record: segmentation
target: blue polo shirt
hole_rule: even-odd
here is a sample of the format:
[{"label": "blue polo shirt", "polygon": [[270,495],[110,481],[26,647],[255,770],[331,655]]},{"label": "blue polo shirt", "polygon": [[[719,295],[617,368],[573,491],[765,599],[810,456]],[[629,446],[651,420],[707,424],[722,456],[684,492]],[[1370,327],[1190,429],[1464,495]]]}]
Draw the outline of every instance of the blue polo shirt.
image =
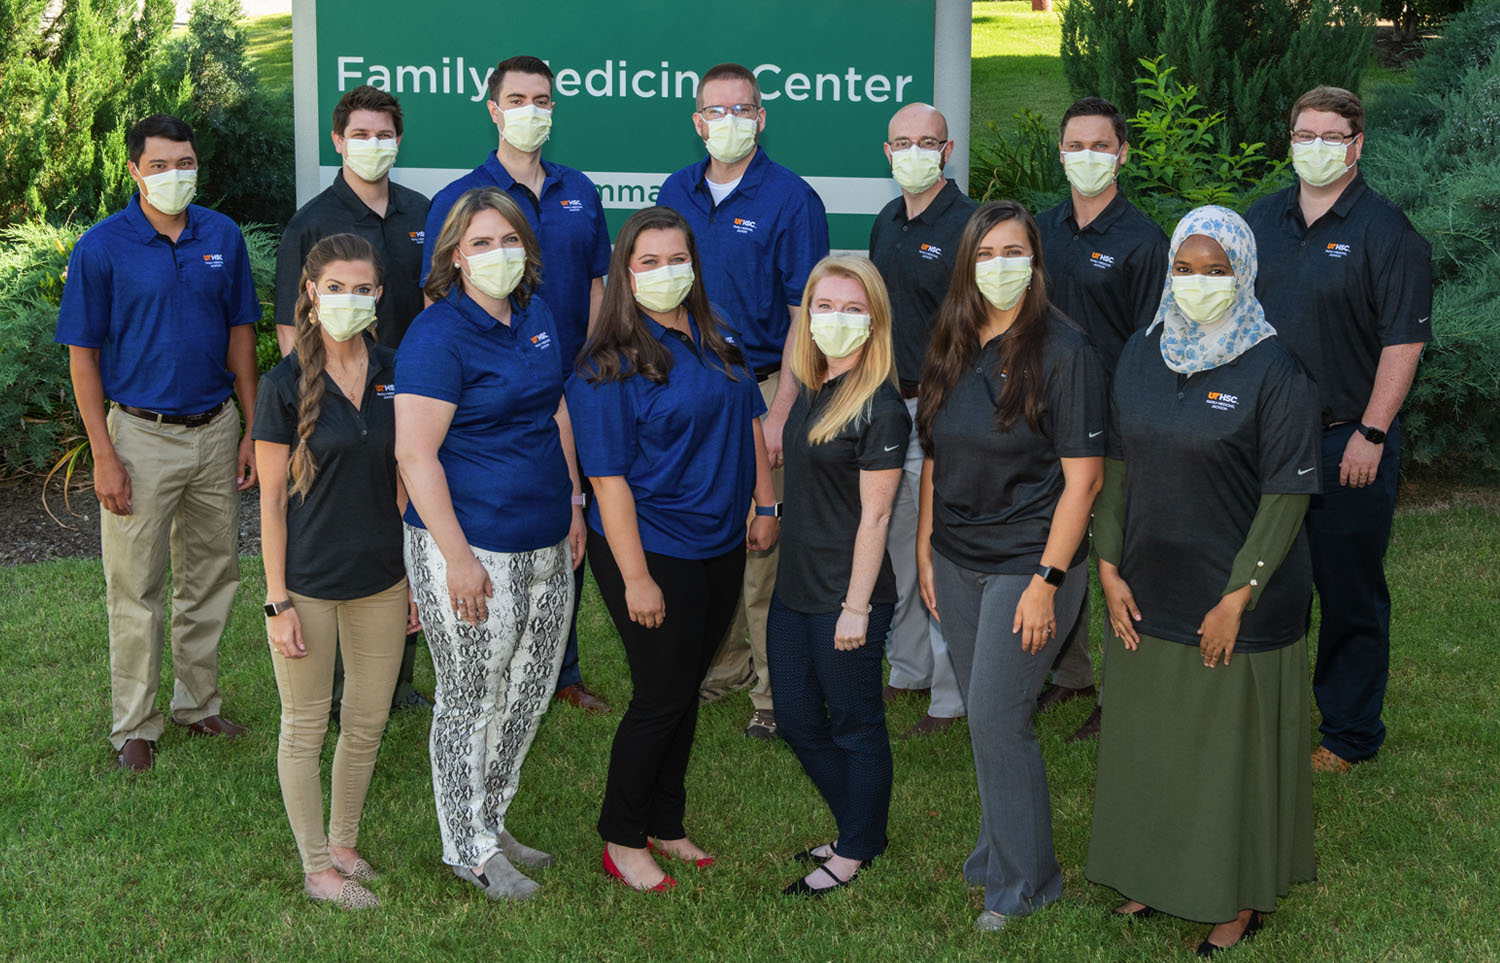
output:
[{"label": "blue polo shirt", "polygon": [[136,194],[125,209],[99,222],[81,237],[71,253],[55,336],[56,343],[100,349],[99,363],[105,397],[118,403],[173,415],[197,414],[214,408],[230,395],[235,377],[226,367],[230,328],[256,322],[261,315],[243,235],[232,219],[202,206],[188,205],[186,225],[175,243],[157,232],[145,217]]},{"label": "blue polo shirt", "polygon": [[805,284],[813,266],[830,251],[825,205],[811,187],[793,172],[772,160],[758,147],[738,186],[716,207],[706,183],[707,157],[671,175],[661,187],[657,202],[685,216],[694,231],[706,292],[738,329],[748,362],[761,375],[778,369],[790,321],[787,305],[800,305]]},{"label": "blue polo shirt", "polygon": [[[511,553],[532,551],[558,544],[567,534],[571,521],[571,483],[554,416],[563,394],[563,363],[549,308],[534,296],[523,310],[511,299],[511,324],[502,325],[466,295],[456,290],[418,315],[404,337],[396,356],[396,392],[441,400],[458,406],[438,453],[456,516],[469,544],[489,551]],[[409,525],[425,527],[412,502],[403,516]]]},{"label": "blue polo shirt", "polygon": [[[660,385],[637,373],[627,379],[590,384],[582,374],[572,374],[567,385],[568,405],[583,474],[593,477],[624,476],[634,496],[641,542],[646,551],[680,558],[699,559],[723,555],[743,541],[756,472],[752,421],[767,410],[753,375],[743,368],[734,368],[732,380],[718,356],[702,348],[698,325],[690,318],[691,338],[642,315],[644,325],[670,350],[674,362],[666,383]],[[590,503],[587,523],[598,534],[604,533],[597,502]],[[734,344],[735,334],[724,332]]]},{"label": "blue polo shirt", "polygon": [[462,194],[473,188],[497,187],[513,197],[539,240],[542,284],[538,290],[553,312],[561,354],[570,363],[578,355],[587,334],[591,280],[607,275],[611,249],[609,232],[597,188],[587,176],[572,168],[542,160],[545,177],[540,198],[510,175],[492,151],[483,164],[449,184],[434,196],[427,215],[420,281],[425,284],[430,268],[431,253],[450,210]]}]

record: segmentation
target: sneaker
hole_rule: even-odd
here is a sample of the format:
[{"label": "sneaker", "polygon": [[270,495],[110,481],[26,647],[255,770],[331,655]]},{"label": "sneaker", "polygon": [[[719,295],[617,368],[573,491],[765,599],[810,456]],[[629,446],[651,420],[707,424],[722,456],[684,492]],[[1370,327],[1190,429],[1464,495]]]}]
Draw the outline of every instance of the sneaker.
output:
[{"label": "sneaker", "polygon": [[775,739],[777,729],[773,711],[756,709],[753,713],[752,717],[745,730],[745,736],[765,741]]}]

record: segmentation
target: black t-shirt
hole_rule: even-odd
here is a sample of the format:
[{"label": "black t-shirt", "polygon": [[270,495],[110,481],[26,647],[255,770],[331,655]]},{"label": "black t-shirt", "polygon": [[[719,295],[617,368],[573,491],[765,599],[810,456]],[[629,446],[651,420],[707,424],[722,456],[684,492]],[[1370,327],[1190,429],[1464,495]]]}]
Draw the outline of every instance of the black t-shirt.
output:
[{"label": "black t-shirt", "polygon": [[871,229],[870,258],[878,269],[887,288],[893,312],[893,344],[899,377],[905,388],[918,384],[936,312],[946,295],[953,272],[957,247],[964,227],[978,205],[958,188],[951,179],[920,214],[908,221],[903,197],[899,196],[887,204],[876,217]]},{"label": "black t-shirt", "polygon": [[1132,333],[1149,325],[1157,311],[1167,275],[1169,242],[1162,229],[1118,192],[1101,213],[1084,228],[1078,228],[1071,199],[1040,213],[1036,218],[1041,237],[1048,298],[1058,309],[1081,326],[1089,336],[1107,375],[1112,377],[1121,349]]},{"label": "black t-shirt", "polygon": [[[1064,483],[1060,459],[1104,456],[1107,425],[1106,377],[1084,332],[1057,312],[1049,310],[1042,361],[1044,374],[1042,435],[1033,431],[1023,415],[1004,433],[996,428],[995,415],[1005,375],[997,371],[999,337],[987,343],[937,412],[932,423],[934,504],[931,547],[957,564],[974,571],[1009,574],[1031,573],[1040,562]],[[1088,552],[1084,538],[1069,566],[1080,563]]]},{"label": "black t-shirt", "polygon": [[383,266],[383,291],[377,306],[377,335],[381,344],[397,347],[411,322],[424,307],[420,281],[425,224],[429,203],[424,195],[389,180],[389,200],[384,218],[378,215],[365,204],[347,184],[340,169],[331,186],[313,198],[295,213],[284,231],[277,255],[275,289],[275,323],[292,326],[301,272],[308,251],[322,238],[339,233],[353,233],[370,242]]},{"label": "black t-shirt", "polygon": [[[361,598],[390,588],[404,577],[401,518],[397,508],[397,473],[394,452],[394,351],[364,338],[370,354],[361,406],[357,411],[325,372],[325,390],[310,444],[318,472],[306,497],[289,495],[287,514],[286,585],[290,591],[315,598],[342,600]],[[253,439],[287,445],[296,451],[301,367],[295,351],[261,377],[252,432]],[[277,480],[261,478],[261,484],[274,484]]]},{"label": "black t-shirt", "polygon": [[[1262,341],[1230,363],[1188,376],[1170,370],[1161,356],[1159,329],[1135,335],[1126,345],[1114,380],[1110,456],[1125,461],[1125,532],[1120,574],[1129,585],[1142,615],[1138,632],[1197,647],[1200,621],[1221,599],[1235,558],[1243,546],[1263,494],[1315,494],[1319,492],[1321,432],[1316,413],[1316,388],[1276,336]],[[1293,643],[1306,634],[1312,579],[1306,532],[1299,532],[1293,547],[1266,585],[1255,608],[1244,613],[1235,651],[1265,651]]]},{"label": "black t-shirt", "polygon": [[[843,380],[842,374],[815,391],[799,390],[784,429],[784,500],[775,594],[781,603],[794,610],[811,614],[837,612],[846,595],[851,577],[855,539],[862,513],[859,472],[903,468],[912,423],[899,392],[889,383],[883,384],[869,402],[868,417],[858,417],[827,442],[811,446],[807,435]],[[873,604],[894,604],[898,598],[889,555],[883,555],[879,573],[869,601]]]},{"label": "black t-shirt", "polygon": [[1298,201],[1300,182],[1254,204],[1245,216],[1258,246],[1257,296],[1272,327],[1317,383],[1322,424],[1360,420],[1369,402],[1381,350],[1390,345],[1430,342],[1432,301],[1431,248],[1400,211],[1357,175],[1330,210],[1309,227],[1305,224]]}]

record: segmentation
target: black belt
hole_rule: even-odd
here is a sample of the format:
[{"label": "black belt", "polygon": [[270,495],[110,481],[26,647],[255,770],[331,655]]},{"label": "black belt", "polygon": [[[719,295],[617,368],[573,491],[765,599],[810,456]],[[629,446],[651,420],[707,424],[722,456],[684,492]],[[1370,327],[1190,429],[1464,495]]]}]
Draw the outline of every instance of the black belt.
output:
[{"label": "black belt", "polygon": [[763,383],[773,376],[779,373],[782,367],[779,362],[773,365],[755,369],[755,376],[758,383]]},{"label": "black belt", "polygon": [[224,409],[229,402],[227,398],[211,409],[202,413],[187,415],[179,415],[165,414],[124,404],[117,403],[119,409],[130,415],[159,424],[173,425],[194,428],[207,425]]}]

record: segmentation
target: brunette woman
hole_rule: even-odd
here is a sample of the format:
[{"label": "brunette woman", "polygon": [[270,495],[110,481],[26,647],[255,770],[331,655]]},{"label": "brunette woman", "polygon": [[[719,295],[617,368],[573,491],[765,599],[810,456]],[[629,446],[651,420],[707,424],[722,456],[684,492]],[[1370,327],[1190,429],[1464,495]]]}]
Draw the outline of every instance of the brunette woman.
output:
[{"label": "brunette woman", "polygon": [[[294,313],[295,350],[262,378],[253,431],[259,477],[263,556],[267,587],[267,631],[282,709],[277,765],[284,802],[301,858],[307,895],[349,909],[378,905],[377,897],[362,885],[377,877],[356,849],[359,822],[402,657],[404,627],[416,629],[401,558],[400,504],[405,501],[394,463],[395,420],[391,393],[394,353],[369,337],[381,288],[381,266],[369,242],[343,233],[314,244],[303,265]],[[341,642],[346,670],[342,722],[333,762],[329,827],[325,836],[319,761],[330,713],[335,649]]]},{"label": "brunette woman", "polygon": [[676,885],[652,858],[651,850],[704,867],[714,858],[689,838],[685,826],[685,778],[696,725],[700,682],[733,616],[741,589],[746,547],[764,551],[775,543],[777,508],[759,418],[766,408],[733,334],[710,306],[702,283],[692,231],[682,216],[665,207],[650,207],[630,216],[616,240],[598,318],[567,388],[583,467],[596,493],[588,514],[589,564],[624,645],[635,692],[615,734],[598,830],[605,843],[602,860],[605,871],[638,890],[660,890]]},{"label": "brunette woman", "polygon": [[963,869],[968,883],[985,887],[985,909],[975,923],[980,930],[1000,929],[1010,917],[1027,915],[1061,896],[1062,875],[1052,845],[1050,803],[1043,761],[1031,721],[1037,696],[1087,588],[1085,532],[1102,473],[1106,411],[1104,374],[1084,334],[1047,302],[1038,227],[1025,208],[1011,200],[985,204],[970,218],[960,241],[954,278],[938,315],[924,369],[916,426],[925,452],[917,550],[921,590],[926,604],[941,621],[969,716],[981,808],[978,842]]},{"label": "brunette woman", "polygon": [[571,428],[562,395],[565,364],[548,307],[533,295],[539,282],[538,244],[516,202],[496,188],[475,188],[457,199],[435,240],[425,295],[433,303],[415,319],[398,350],[396,388],[397,460],[412,501],[406,512],[405,560],[432,654],[438,686],[429,746],[444,860],[458,876],[494,899],[525,900],[539,887],[513,866],[550,866],[553,857],[519,843],[506,829],[505,815],[517,789],[520,770],[556,684],[571,614],[574,560],[582,556],[583,523]]},{"label": "brunette woman", "polygon": [[882,657],[896,602],[896,581],[885,546],[892,502],[901,478],[911,421],[897,386],[888,295],[876,267],[864,256],[829,256],[818,263],[810,274],[792,332],[791,371],[801,386],[783,433],[785,460],[785,526],[768,626],[768,659],[777,700],[780,730],[832,812],[839,832],[835,841],[798,854],[800,861],[821,863],[783,891],[789,895],[821,896],[852,881],[857,872],[884,850],[893,769],[882,695]]}]

